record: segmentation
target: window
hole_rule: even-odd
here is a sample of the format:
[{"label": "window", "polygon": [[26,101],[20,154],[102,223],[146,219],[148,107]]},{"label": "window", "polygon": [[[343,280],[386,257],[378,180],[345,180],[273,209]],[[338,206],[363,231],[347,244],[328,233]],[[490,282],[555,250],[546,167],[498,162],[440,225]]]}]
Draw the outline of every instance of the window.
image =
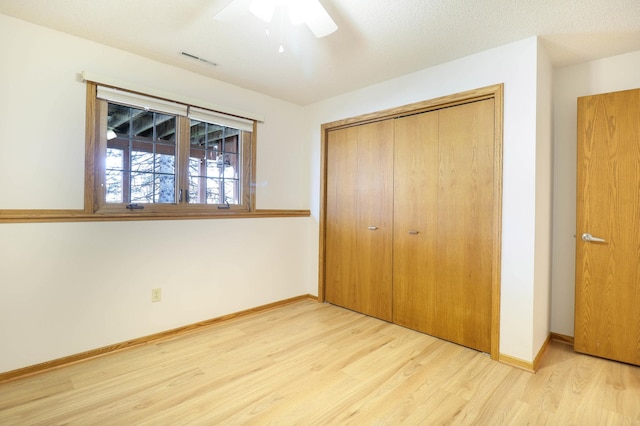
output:
[{"label": "window", "polygon": [[254,176],[253,121],[194,106],[88,83],[95,87],[95,111],[94,124],[95,130],[93,184],[93,211],[99,213],[195,213],[211,213],[241,211],[251,211]]},{"label": "window", "polygon": [[177,116],[148,111],[108,102],[106,146],[105,189],[105,202],[110,203],[175,203],[176,173],[176,140]]}]

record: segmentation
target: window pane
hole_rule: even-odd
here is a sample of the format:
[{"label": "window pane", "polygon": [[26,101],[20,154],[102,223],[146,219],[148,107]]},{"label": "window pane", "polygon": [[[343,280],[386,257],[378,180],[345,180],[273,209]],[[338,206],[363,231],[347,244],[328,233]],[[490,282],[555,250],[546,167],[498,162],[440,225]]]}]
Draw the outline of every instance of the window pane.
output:
[{"label": "window pane", "polygon": [[239,130],[223,126],[195,120],[190,120],[190,127],[189,193],[189,203],[206,204],[239,204],[241,195],[238,182],[240,178],[241,162],[239,152]]},{"label": "window pane", "polygon": [[153,173],[148,173],[130,172],[131,182],[130,181],[131,194],[129,202],[136,203],[152,203],[153,201],[154,188]]},{"label": "window pane", "polygon": [[176,132],[177,120],[176,116],[149,111],[123,105],[108,103],[107,164],[106,168],[107,188],[106,202],[145,203],[176,203]]},{"label": "window pane", "polygon": [[227,200],[234,199],[238,199],[239,195],[239,187],[240,189],[239,182],[236,180],[231,180],[225,179],[224,183],[225,195],[225,196]]},{"label": "window pane", "polygon": [[135,146],[130,158],[130,170],[133,172],[142,172],[151,173],[154,169],[154,157],[153,152],[149,153],[142,151],[135,150]]},{"label": "window pane", "polygon": [[123,166],[123,151],[119,149],[107,148],[106,165],[106,202],[111,203],[123,203],[123,183],[124,179]]},{"label": "window pane", "polygon": [[160,175],[155,177],[154,198],[154,202],[159,203],[175,203],[175,177],[172,175]]}]

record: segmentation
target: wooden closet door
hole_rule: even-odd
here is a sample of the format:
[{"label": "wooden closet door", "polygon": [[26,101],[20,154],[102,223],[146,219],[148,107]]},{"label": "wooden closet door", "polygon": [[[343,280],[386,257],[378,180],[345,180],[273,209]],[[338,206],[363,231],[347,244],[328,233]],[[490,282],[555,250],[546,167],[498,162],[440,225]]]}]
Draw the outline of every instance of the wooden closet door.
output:
[{"label": "wooden closet door", "polygon": [[395,156],[394,259],[394,322],[466,346],[485,352],[491,352],[491,325],[494,201],[494,100],[486,100],[403,118],[396,120]]},{"label": "wooden closet door", "polygon": [[393,322],[423,332],[433,332],[432,324],[436,323],[436,311],[428,305],[436,299],[437,286],[433,285],[437,278],[436,274],[438,258],[437,241],[438,203],[438,112],[434,111],[400,118],[395,121],[394,174],[393,301]]},{"label": "wooden closet door", "polygon": [[490,99],[439,110],[438,214],[436,279],[433,284],[437,286],[436,296],[428,306],[435,311],[436,320],[433,325],[433,335],[485,352],[491,352],[491,324],[492,288],[494,221],[494,99]]},{"label": "wooden closet door", "polygon": [[328,302],[385,320],[390,321],[392,316],[392,228],[393,206],[393,121],[388,120],[329,132],[327,142],[326,223],[325,263],[325,294]]}]

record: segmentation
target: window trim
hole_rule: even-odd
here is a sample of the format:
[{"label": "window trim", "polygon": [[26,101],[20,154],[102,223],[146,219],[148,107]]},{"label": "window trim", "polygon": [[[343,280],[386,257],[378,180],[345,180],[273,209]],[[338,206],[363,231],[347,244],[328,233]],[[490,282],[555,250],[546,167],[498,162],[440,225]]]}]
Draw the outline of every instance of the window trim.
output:
[{"label": "window trim", "polygon": [[240,117],[258,122],[265,122],[264,116],[258,114],[212,103],[210,102],[192,98],[175,93],[170,93],[157,89],[119,80],[102,75],[95,74],[91,72],[82,71],[80,77],[83,82],[91,82],[99,85],[106,86],[134,93],[144,94],[146,96],[169,101],[175,103],[180,103],[219,112],[226,115]]},{"label": "window trim", "polygon": [[[128,203],[106,203],[103,184],[105,175],[104,159],[101,153],[106,147],[107,109],[108,101],[98,98],[98,86],[109,86],[102,83],[86,81],[86,132],[87,136],[85,154],[85,197],[84,213],[100,216],[119,217],[175,218],[208,217],[227,217],[256,212],[255,206],[256,146],[257,120],[238,119],[252,122],[252,132],[240,131],[243,154],[242,169],[242,204],[227,206],[223,204],[189,204],[181,200],[174,204],[144,203],[144,209],[136,210],[125,209]],[[176,133],[178,138],[189,141],[189,120],[188,116],[178,116]],[[190,143],[178,144],[177,162],[189,157]],[[188,182],[188,166],[176,172],[176,180],[184,182]],[[169,99],[158,98],[162,101],[174,102]],[[118,90],[124,89],[113,87]]]}]

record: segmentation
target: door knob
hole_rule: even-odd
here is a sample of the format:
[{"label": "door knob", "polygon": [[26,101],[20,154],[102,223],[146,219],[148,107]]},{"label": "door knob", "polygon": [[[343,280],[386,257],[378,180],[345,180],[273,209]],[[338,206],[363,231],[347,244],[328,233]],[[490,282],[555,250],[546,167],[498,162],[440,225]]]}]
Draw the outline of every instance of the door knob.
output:
[{"label": "door knob", "polygon": [[594,237],[592,235],[588,233],[584,233],[583,235],[582,233],[582,240],[586,242],[606,242],[605,240],[600,238]]}]

